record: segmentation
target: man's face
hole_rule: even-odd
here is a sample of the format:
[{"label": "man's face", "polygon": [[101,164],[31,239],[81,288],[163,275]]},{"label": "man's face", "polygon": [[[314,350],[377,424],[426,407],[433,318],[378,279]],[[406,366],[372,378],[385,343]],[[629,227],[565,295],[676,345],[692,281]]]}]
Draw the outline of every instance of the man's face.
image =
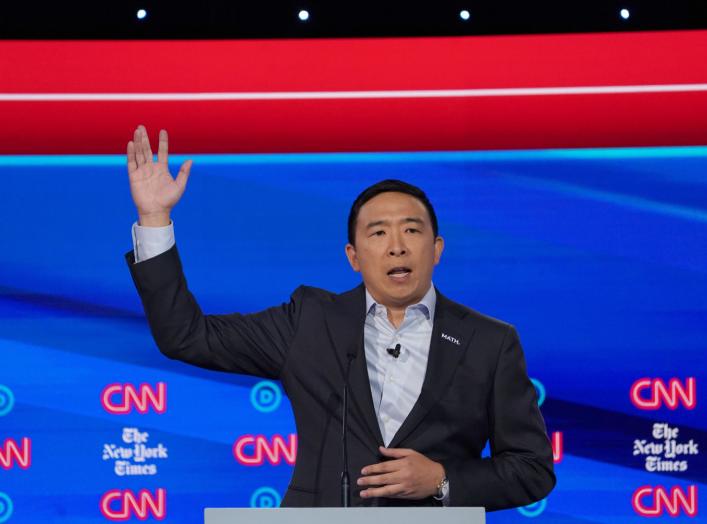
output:
[{"label": "man's face", "polygon": [[434,266],[439,262],[444,245],[442,237],[435,238],[428,212],[422,202],[408,194],[396,192],[388,192],[377,195],[362,206],[357,217],[355,236],[355,245],[346,244],[346,253],[353,270],[361,273],[366,287],[376,301],[387,307],[406,307],[419,301],[429,289]]}]

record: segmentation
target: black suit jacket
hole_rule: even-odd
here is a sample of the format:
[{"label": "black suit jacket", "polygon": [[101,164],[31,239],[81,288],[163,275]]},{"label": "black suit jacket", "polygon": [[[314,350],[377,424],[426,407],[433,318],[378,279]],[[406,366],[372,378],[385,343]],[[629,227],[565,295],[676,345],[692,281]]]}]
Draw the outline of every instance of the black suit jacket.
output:
[{"label": "black suit jacket", "polygon": [[[363,344],[365,293],[363,285],[341,295],[303,285],[294,291],[289,302],[254,314],[204,315],[188,289],[176,247],[158,256],[135,265],[132,252],[125,255],[157,345],[166,356],[206,368],[279,379],[292,404],[298,435],[298,454],[292,478],[282,506],[340,506],[341,438],[341,400],[347,354],[355,354],[350,374],[349,465],[352,475],[352,505],[436,505],[433,498],[417,501],[394,499],[361,499],[355,482],[362,467],[383,460],[377,449],[383,443],[372,401]],[[521,345],[513,327],[458,304],[437,293],[433,332],[424,382],[418,400],[389,446],[411,448],[442,464],[450,481],[450,505],[484,506],[488,511],[530,504],[548,495],[555,483],[552,452],[533,386],[528,377]],[[479,457],[488,439],[493,456]]]}]

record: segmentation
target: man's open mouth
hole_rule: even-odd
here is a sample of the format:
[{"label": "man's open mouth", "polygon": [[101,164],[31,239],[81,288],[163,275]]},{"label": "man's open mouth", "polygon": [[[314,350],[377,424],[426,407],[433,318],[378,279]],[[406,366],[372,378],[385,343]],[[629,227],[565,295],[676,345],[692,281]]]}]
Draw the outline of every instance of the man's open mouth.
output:
[{"label": "man's open mouth", "polygon": [[389,270],[387,274],[391,277],[395,278],[400,279],[407,277],[411,273],[411,269],[407,267],[399,266],[401,267],[395,267]]}]

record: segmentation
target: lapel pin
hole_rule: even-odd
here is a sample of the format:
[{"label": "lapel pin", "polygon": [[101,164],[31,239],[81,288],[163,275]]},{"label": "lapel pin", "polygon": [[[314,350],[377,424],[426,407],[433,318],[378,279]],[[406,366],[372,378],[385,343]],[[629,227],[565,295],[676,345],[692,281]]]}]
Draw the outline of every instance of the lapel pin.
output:
[{"label": "lapel pin", "polygon": [[446,334],[447,333],[442,333],[442,338],[458,346],[460,346],[461,345],[459,340],[458,339]]}]

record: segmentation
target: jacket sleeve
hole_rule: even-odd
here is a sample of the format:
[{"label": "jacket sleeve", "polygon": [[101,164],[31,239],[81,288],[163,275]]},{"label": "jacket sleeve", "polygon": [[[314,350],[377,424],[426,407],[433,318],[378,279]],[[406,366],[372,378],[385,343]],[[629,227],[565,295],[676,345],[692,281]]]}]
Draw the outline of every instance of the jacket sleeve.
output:
[{"label": "jacket sleeve", "polygon": [[520,342],[515,329],[509,326],[502,343],[494,376],[492,396],[489,402],[489,417],[491,457],[462,460],[448,460],[444,465],[450,484],[450,506],[483,506],[488,511],[524,506],[545,498],[554,487],[556,480],[553,469],[553,456],[544,421],[538,407],[535,389],[527,374],[525,360]]},{"label": "jacket sleeve", "polygon": [[252,314],[204,315],[187,285],[176,246],[157,256],[136,264],[132,250],[125,255],[134,282],[141,299],[153,337],[161,352],[170,358],[180,360],[203,368],[247,374],[270,378],[278,378],[286,360],[289,346],[294,336],[298,322],[305,288],[300,287],[293,293],[290,302]]}]

